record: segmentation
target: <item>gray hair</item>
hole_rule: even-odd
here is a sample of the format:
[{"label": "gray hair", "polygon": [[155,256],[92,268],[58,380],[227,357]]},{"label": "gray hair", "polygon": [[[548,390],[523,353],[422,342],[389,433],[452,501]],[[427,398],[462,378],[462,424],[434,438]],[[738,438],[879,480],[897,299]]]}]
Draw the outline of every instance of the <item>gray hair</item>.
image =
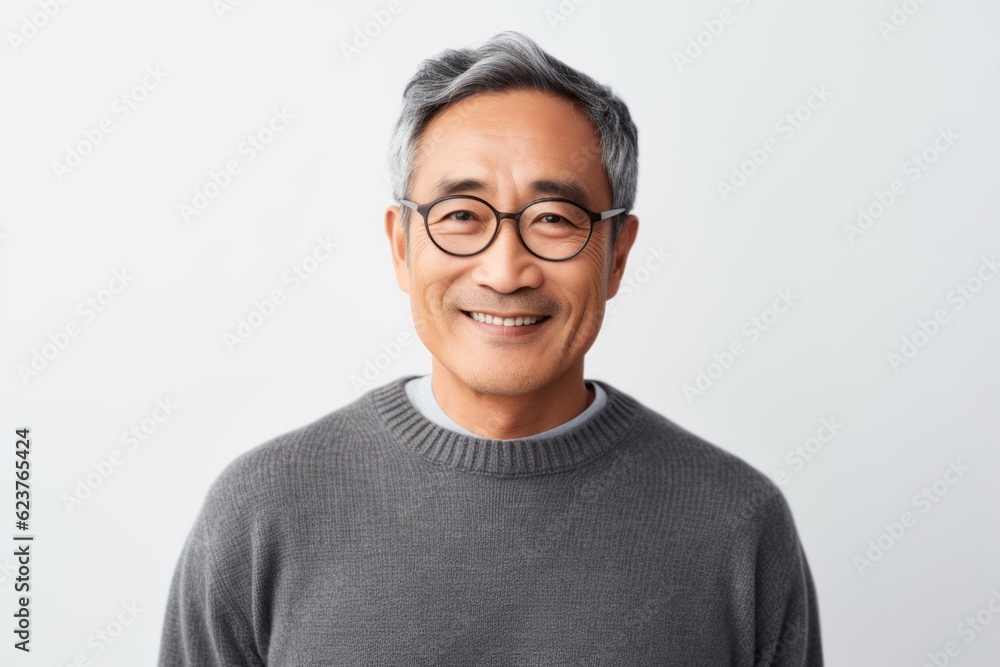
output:
[{"label": "gray hair", "polygon": [[[407,198],[416,166],[417,143],[433,116],[448,105],[480,93],[498,92],[516,89],[534,89],[562,96],[580,107],[587,118],[595,125],[601,146],[601,157],[612,191],[612,208],[627,209],[612,219],[611,245],[615,243],[624,220],[634,204],[638,173],[638,148],[637,129],[624,102],[606,86],[548,54],[530,37],[515,31],[504,31],[495,35],[477,48],[447,49],[434,58],[424,60],[404,89],[401,114],[394,128],[390,142],[389,161],[391,185],[395,199]],[[402,227],[408,231],[410,208],[402,207]]]}]

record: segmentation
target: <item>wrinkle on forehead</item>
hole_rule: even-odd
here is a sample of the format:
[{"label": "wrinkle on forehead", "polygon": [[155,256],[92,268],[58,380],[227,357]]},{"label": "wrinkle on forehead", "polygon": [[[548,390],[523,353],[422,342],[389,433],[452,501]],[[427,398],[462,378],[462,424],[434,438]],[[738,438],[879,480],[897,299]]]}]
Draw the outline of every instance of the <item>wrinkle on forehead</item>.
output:
[{"label": "wrinkle on forehead", "polygon": [[516,179],[520,184],[528,181],[549,180],[581,183],[590,195],[587,206],[598,210],[612,205],[610,186],[603,164],[599,136],[593,123],[573,104],[560,96],[533,90],[514,90],[479,94],[447,106],[430,120],[418,144],[414,189],[426,194],[442,178],[479,180],[496,188],[499,184],[490,182],[494,175],[510,183]]}]

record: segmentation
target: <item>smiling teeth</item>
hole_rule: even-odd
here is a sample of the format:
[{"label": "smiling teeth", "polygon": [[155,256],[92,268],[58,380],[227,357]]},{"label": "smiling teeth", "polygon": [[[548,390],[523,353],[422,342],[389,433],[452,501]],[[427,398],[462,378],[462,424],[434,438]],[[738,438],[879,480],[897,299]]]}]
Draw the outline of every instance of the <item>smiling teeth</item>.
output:
[{"label": "smiling teeth", "polygon": [[529,316],[525,317],[521,316],[516,317],[500,318],[499,316],[495,317],[493,315],[476,312],[472,312],[468,314],[474,319],[482,323],[509,326],[520,326],[534,324],[544,319],[542,316]]}]

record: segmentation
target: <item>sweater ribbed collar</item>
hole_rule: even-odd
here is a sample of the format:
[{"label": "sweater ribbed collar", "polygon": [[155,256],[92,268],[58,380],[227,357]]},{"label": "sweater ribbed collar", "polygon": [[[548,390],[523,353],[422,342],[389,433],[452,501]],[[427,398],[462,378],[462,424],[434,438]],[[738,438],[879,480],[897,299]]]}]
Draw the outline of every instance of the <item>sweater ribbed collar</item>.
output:
[{"label": "sweater ribbed collar", "polygon": [[397,443],[409,451],[442,466],[467,472],[500,476],[523,476],[553,473],[577,467],[597,458],[619,445],[639,406],[635,399],[602,381],[586,380],[600,384],[607,394],[607,401],[603,408],[583,423],[561,434],[543,439],[523,439],[499,440],[466,435],[440,426],[424,417],[413,405],[406,394],[405,383],[417,375],[409,375],[372,389],[368,394],[376,410]]}]

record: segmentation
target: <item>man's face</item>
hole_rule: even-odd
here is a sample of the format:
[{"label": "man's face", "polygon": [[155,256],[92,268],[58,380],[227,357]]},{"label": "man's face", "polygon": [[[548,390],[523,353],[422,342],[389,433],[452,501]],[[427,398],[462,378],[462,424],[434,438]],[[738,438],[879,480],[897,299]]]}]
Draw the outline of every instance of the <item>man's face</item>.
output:
[{"label": "man's face", "polygon": [[[583,357],[596,339],[605,311],[605,302],[617,292],[626,257],[636,232],[638,219],[629,215],[613,252],[609,251],[611,219],[595,223],[592,237],[582,252],[567,261],[551,262],[533,256],[519,243],[511,218],[504,219],[497,237],[483,253],[467,257],[454,257],[439,250],[428,237],[421,216],[411,210],[408,245],[401,229],[398,205],[386,211],[386,224],[399,286],[409,294],[417,334],[441,367],[478,393],[512,396],[527,393],[558,381],[575,370],[582,376]],[[599,140],[593,124],[565,99],[537,91],[520,90],[476,95],[445,108],[430,121],[419,143],[416,170],[409,198],[421,204],[447,194],[469,194],[483,198],[500,211],[516,212],[532,199],[566,195],[538,185],[539,180],[577,186],[587,198],[568,197],[597,212],[612,208],[611,189],[601,161]],[[468,313],[545,316],[541,322],[525,326],[506,326],[479,322]],[[443,190],[436,189],[441,182],[478,181],[482,186],[464,185]]]}]

